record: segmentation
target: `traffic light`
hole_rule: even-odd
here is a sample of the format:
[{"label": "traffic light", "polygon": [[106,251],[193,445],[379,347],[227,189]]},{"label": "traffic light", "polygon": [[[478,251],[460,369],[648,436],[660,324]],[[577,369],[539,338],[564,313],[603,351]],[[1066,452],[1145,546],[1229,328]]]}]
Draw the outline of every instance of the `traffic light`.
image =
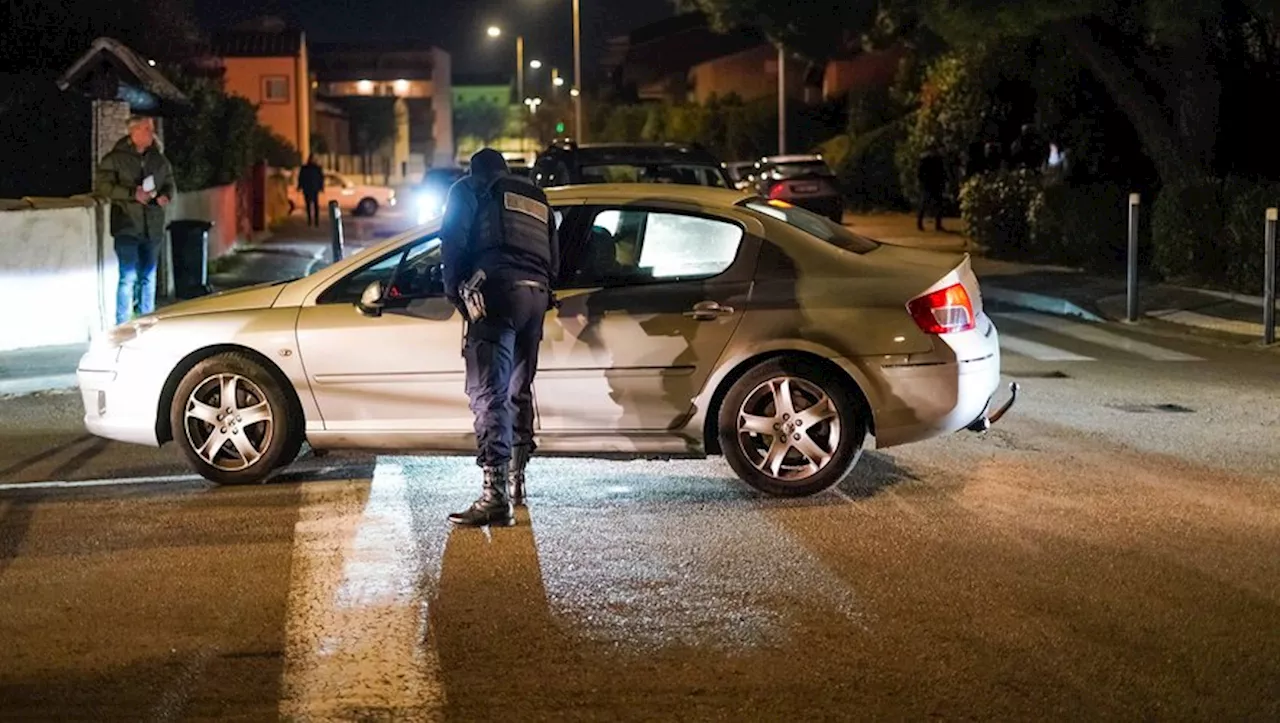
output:
[{"label": "traffic light", "polygon": [[557,122],[555,129],[556,133],[563,133],[566,127],[564,122]]}]

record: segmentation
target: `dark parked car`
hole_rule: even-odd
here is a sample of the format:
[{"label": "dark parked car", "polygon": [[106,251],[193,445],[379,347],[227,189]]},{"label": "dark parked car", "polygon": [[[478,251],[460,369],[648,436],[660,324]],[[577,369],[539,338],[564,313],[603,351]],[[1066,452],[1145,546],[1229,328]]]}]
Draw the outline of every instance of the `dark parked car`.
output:
[{"label": "dark parked car", "polygon": [[842,223],[844,207],[843,199],[838,190],[834,173],[820,155],[785,155],[762,158],[755,173],[759,192],[770,199],[784,201],[829,218],[837,223]]},{"label": "dark parked car", "polygon": [[571,141],[563,141],[553,144],[538,156],[531,177],[538,186],[547,187],[583,184],[616,183],[664,183],[725,188],[735,188],[719,159],[699,145],[673,143],[651,144],[577,144]]},{"label": "dark parked car", "polygon": [[751,161],[737,161],[726,163],[726,169],[730,178],[733,182],[735,187],[741,190],[749,189],[755,187],[755,176],[758,163]]}]

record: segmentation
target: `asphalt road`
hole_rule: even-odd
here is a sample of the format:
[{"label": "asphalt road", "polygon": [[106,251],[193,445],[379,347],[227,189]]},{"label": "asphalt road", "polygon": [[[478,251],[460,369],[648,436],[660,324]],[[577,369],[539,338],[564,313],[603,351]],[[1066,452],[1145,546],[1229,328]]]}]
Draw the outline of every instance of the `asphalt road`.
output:
[{"label": "asphalt road", "polygon": [[475,496],[478,473],[466,458],[335,456],[305,459],[285,478],[260,488],[213,488],[188,476],[173,450],[141,450],[82,437],[77,398],[60,394],[0,401],[0,704],[0,719],[25,720],[769,720],[1002,719],[1280,720],[1280,378],[1276,354],[1132,329],[1012,313],[999,315],[1008,378],[1023,383],[1023,401],[987,436],[967,434],[866,455],[856,476],[831,493],[797,502],[762,498],[733,480],[721,461],[621,462],[537,458],[531,467],[531,505],[516,528],[487,531],[450,529],[443,517]]}]

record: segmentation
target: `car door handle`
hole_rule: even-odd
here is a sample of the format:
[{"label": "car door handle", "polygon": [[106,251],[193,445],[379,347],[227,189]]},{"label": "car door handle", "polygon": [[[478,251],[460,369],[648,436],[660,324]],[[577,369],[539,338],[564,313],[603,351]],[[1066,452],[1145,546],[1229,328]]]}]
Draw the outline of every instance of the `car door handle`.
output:
[{"label": "car door handle", "polygon": [[725,306],[713,301],[704,301],[694,305],[692,310],[684,313],[685,316],[701,321],[708,321],[717,319],[721,316],[734,314],[734,309],[730,306]]}]

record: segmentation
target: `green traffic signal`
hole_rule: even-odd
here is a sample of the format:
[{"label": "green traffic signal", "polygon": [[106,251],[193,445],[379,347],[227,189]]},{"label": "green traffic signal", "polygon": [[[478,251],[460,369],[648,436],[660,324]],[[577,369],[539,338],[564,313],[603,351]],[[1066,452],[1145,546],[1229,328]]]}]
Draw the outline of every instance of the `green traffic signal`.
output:
[{"label": "green traffic signal", "polygon": [[559,121],[556,125],[556,133],[563,133],[565,130],[565,123]]}]

